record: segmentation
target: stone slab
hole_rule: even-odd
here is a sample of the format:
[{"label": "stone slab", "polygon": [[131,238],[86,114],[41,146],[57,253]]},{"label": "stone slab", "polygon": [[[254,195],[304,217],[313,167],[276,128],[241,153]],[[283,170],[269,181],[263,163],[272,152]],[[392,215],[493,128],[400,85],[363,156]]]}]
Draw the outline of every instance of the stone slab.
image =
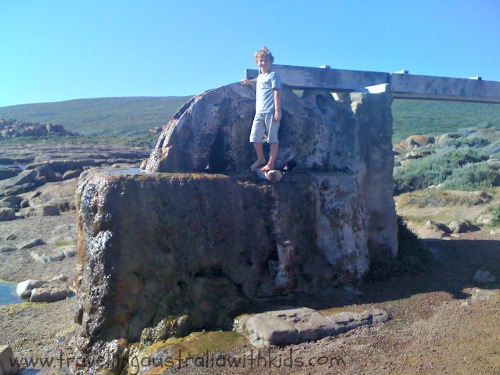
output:
[{"label": "stone slab", "polygon": [[500,82],[492,81],[486,81],[474,79],[464,79],[448,77],[439,77],[422,75],[404,74],[392,74],[390,78],[390,89],[394,98],[401,99],[447,100],[450,101],[460,101],[490,103],[500,103]]},{"label": "stone slab", "polygon": [[[408,74],[405,70],[403,74],[397,73],[391,73],[337,69],[279,65],[273,65],[273,69],[280,74],[283,83],[295,89],[325,89],[334,92],[341,92],[362,91],[366,88],[371,92],[385,92],[387,88],[396,99],[440,100],[487,103],[500,103],[500,82],[483,80],[478,77],[465,79],[459,78]],[[249,79],[256,78],[259,70],[253,69],[246,69],[245,76]]]},{"label": "stone slab", "polygon": [[348,331],[364,325],[369,325],[387,322],[390,318],[390,314],[381,309],[373,309],[367,310],[361,313],[347,312],[333,315],[324,315],[317,311],[309,308],[304,307],[284,310],[273,311],[241,317],[235,324],[235,330],[240,333],[247,335],[252,345],[259,347],[273,345],[279,346],[297,344],[308,341],[316,340]]},{"label": "stone slab", "polygon": [[[340,91],[358,91],[368,86],[380,84],[388,82],[390,73],[337,69],[294,66],[282,65],[273,65],[273,70],[279,73],[281,77],[282,83],[296,89],[307,89],[309,88],[330,90],[335,92]],[[252,69],[248,69],[245,74],[248,79],[256,78],[258,74],[258,70]]]}]

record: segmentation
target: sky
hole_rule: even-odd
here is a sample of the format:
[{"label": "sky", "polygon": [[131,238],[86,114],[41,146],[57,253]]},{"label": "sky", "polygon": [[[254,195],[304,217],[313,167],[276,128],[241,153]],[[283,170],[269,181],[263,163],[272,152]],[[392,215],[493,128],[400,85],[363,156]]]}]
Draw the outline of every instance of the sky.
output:
[{"label": "sky", "polygon": [[413,74],[466,78],[480,75],[485,80],[500,81],[500,0],[267,0],[69,0],[0,0],[0,106],[104,97],[195,95],[210,89],[242,80],[246,68],[256,68],[253,54],[265,45],[273,52],[276,64],[318,67],[324,64],[339,69],[391,72],[406,70]]}]

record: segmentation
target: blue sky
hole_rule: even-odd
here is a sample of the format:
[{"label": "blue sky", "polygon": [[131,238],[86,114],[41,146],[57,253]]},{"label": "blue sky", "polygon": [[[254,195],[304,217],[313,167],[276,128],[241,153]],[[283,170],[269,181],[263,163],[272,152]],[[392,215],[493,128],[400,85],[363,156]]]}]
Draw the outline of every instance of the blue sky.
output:
[{"label": "blue sky", "polygon": [[124,96],[168,96],[191,95],[242,79],[245,68],[254,68],[253,53],[265,45],[272,51],[278,64],[312,66],[329,65],[333,68],[390,72],[406,69],[415,74],[458,77],[482,76],[486,80],[500,81],[500,0],[345,0],[269,1],[221,0],[137,0],[0,0],[0,106],[86,98]]}]

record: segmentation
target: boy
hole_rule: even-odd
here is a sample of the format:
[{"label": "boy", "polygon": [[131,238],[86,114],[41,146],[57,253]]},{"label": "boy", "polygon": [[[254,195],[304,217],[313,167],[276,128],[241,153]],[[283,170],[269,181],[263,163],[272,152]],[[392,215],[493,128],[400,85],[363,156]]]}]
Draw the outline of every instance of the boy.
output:
[{"label": "boy", "polygon": [[[250,142],[254,145],[258,159],[249,167],[252,172],[261,167],[261,172],[267,172],[274,169],[274,167],[278,153],[278,130],[280,125],[281,115],[281,82],[279,74],[271,70],[274,58],[270,51],[265,47],[255,53],[256,62],[259,68],[259,76],[257,77],[256,84],[252,81],[247,79],[241,80],[242,84],[249,85],[256,90],[256,113],[253,122],[250,137]],[[266,132],[268,141],[270,145],[270,155],[267,163],[264,155],[263,146],[263,139]]]}]

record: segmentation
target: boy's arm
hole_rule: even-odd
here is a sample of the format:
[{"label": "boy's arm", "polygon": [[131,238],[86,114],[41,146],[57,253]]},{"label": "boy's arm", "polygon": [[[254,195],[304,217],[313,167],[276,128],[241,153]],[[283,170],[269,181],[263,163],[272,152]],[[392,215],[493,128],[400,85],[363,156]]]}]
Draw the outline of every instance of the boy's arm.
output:
[{"label": "boy's arm", "polygon": [[251,80],[247,79],[243,79],[241,82],[242,84],[251,86],[254,90],[256,89],[255,80],[256,79]]},{"label": "boy's arm", "polygon": [[274,89],[274,104],[275,108],[274,119],[276,121],[280,121],[281,119],[281,107],[282,97],[282,93],[280,89]]}]

